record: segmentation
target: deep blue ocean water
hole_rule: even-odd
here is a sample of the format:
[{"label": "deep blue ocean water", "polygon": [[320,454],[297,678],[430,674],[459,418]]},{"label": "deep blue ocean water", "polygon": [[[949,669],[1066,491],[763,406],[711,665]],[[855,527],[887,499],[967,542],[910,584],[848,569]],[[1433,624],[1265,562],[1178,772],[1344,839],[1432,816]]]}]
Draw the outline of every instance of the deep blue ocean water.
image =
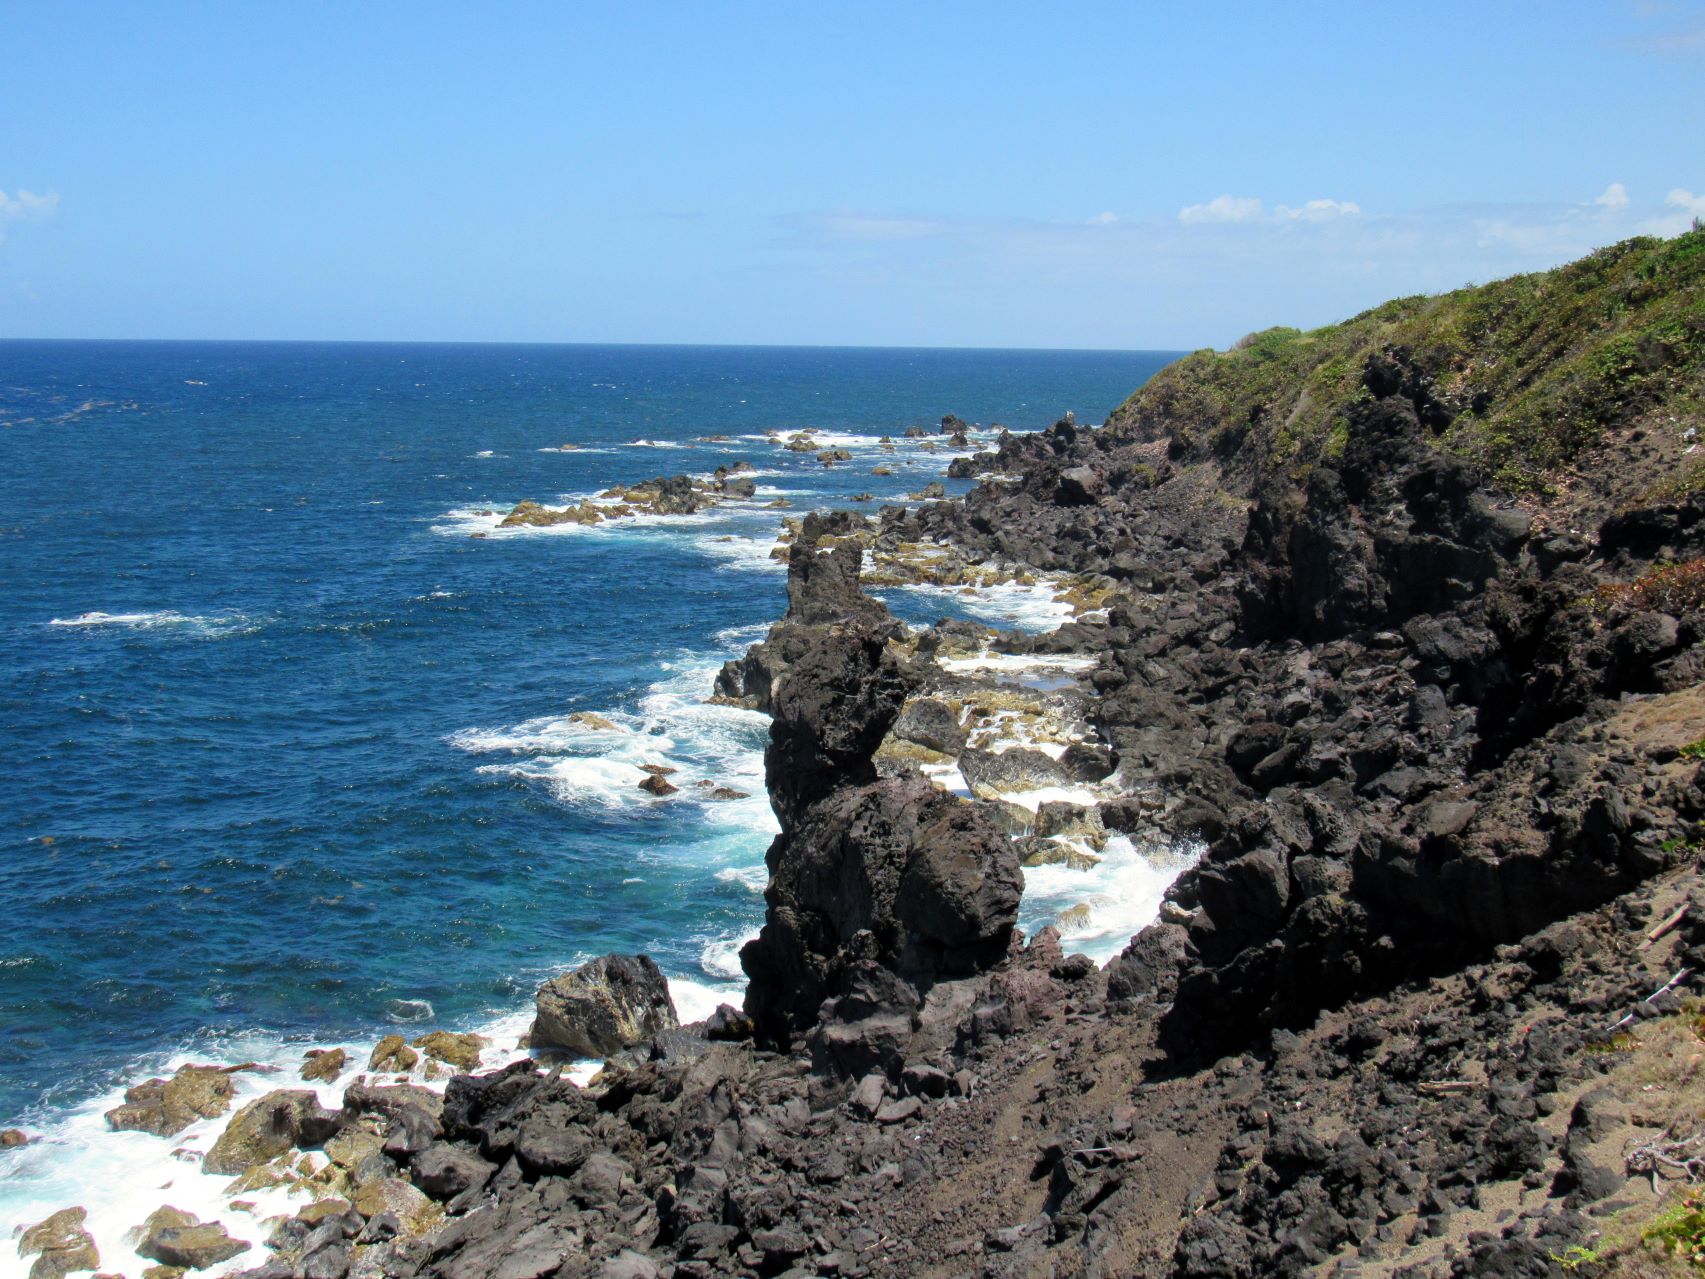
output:
[{"label": "deep blue ocean water", "polygon": [[[257,1033],[306,1044],[381,1033],[398,1022],[467,1027],[525,1006],[541,975],[607,950],[645,951],[705,1000],[737,987],[736,945],[761,921],[762,852],[774,827],[761,791],[762,716],[703,704],[715,666],[756,638],[784,607],[783,573],[767,554],[784,513],[763,505],[781,494],[800,512],[866,491],[891,501],[939,476],[955,450],[880,452],[875,439],[947,414],[1031,431],[1070,409],[1094,423],[1172,356],[1158,353],[414,345],[0,342],[0,816],[0,1126],[40,1124],[186,1045],[216,1054],[224,1040]],[[758,502],[682,520],[475,537],[520,498],[547,500],[745,459],[760,469]],[[856,461],[829,470],[762,437],[812,426],[847,440]],[[632,784],[643,761],[677,766],[681,795],[655,802]],[[895,593],[895,611],[921,622],[951,610],[951,598]],[[753,793],[733,803],[706,800],[701,778]],[[608,716],[622,732],[594,731],[565,718],[581,710]]]}]

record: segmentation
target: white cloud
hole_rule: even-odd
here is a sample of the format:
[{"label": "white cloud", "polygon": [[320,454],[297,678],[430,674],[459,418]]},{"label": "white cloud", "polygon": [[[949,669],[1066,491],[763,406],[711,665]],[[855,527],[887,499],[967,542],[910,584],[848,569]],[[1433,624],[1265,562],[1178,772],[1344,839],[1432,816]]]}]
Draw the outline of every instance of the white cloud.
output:
[{"label": "white cloud", "polygon": [[1629,204],[1629,196],[1626,188],[1621,182],[1613,182],[1597,197],[1593,200],[1593,204],[1610,209],[1621,209]]},{"label": "white cloud", "polygon": [[1356,202],[1325,199],[1313,199],[1298,208],[1280,204],[1274,211],[1274,219],[1282,221],[1324,222],[1343,217],[1360,216],[1361,210]]},{"label": "white cloud", "polygon": [[1705,218],[1705,194],[1697,195],[1688,190],[1677,187],[1668,193],[1665,204],[1676,212],[1661,215],[1642,223],[1640,229],[1647,234],[1673,236],[1688,230],[1696,218]]},{"label": "white cloud", "polygon": [[1187,206],[1181,209],[1177,216],[1179,221],[1186,224],[1205,223],[1236,223],[1262,220],[1264,213],[1263,203],[1259,198],[1247,197],[1235,197],[1226,193],[1206,203]]},{"label": "white cloud", "polygon": [[1354,202],[1329,199],[1312,199],[1297,207],[1279,204],[1269,213],[1261,199],[1253,197],[1235,197],[1228,194],[1220,196],[1206,203],[1187,206],[1179,211],[1177,218],[1183,224],[1222,223],[1261,223],[1324,222],[1361,215],[1360,206]]},{"label": "white cloud", "polygon": [[1087,219],[1087,224],[1093,226],[1102,226],[1113,225],[1119,221],[1118,215],[1110,211],[1103,211]]},{"label": "white cloud", "polygon": [[38,221],[51,217],[56,211],[59,203],[58,193],[38,194],[20,188],[15,196],[8,196],[5,191],[0,190],[0,240],[4,239],[7,226],[13,223],[27,220]]}]

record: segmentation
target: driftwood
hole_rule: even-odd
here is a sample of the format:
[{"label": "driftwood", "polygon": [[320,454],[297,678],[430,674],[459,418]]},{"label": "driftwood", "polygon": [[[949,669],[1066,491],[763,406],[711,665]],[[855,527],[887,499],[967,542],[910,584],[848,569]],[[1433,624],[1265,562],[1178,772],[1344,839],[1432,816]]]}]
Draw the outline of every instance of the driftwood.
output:
[{"label": "driftwood", "polygon": [[1691,1182],[1705,1179],[1705,1132],[1696,1132],[1686,1138],[1674,1138],[1666,1131],[1663,1135],[1632,1147],[1625,1152],[1625,1166],[1629,1174],[1645,1174],[1649,1176],[1654,1193],[1660,1192],[1660,1177],[1666,1172],[1679,1174]]},{"label": "driftwood", "polygon": [[1646,933],[1645,938],[1638,949],[1644,949],[1649,947],[1680,924],[1688,912],[1691,904],[1684,902],[1681,906]]}]

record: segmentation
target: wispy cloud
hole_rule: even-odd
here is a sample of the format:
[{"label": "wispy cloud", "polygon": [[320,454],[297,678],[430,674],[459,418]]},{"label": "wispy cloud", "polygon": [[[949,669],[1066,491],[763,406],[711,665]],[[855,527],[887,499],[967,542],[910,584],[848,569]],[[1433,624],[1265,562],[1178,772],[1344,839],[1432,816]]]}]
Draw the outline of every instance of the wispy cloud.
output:
[{"label": "wispy cloud", "polygon": [[1593,203],[1604,208],[1617,209],[1627,206],[1629,202],[1629,196],[1625,186],[1619,182],[1613,182],[1607,186],[1603,193],[1594,199]]},{"label": "wispy cloud", "polygon": [[1297,222],[1321,223],[1361,215],[1360,207],[1356,202],[1321,198],[1312,199],[1296,207],[1280,203],[1269,212],[1260,197],[1241,197],[1224,194],[1204,203],[1188,205],[1178,211],[1177,220],[1184,224],[1292,223]]},{"label": "wispy cloud", "polygon": [[1236,197],[1225,193],[1205,203],[1190,205],[1180,209],[1177,215],[1178,221],[1185,224],[1220,223],[1240,223],[1260,220],[1264,214],[1262,199],[1251,197]]},{"label": "wispy cloud", "polygon": [[0,189],[0,242],[5,239],[7,228],[15,222],[46,220],[56,212],[59,204],[58,193],[37,194],[20,188],[14,197]]},{"label": "wispy cloud", "polygon": [[1626,42],[1633,48],[1643,52],[1682,57],[1705,55],[1705,16],[1696,0],[1630,0],[1635,19],[1646,30]]},{"label": "wispy cloud", "polygon": [[1669,211],[1642,222],[1640,228],[1644,233],[1666,236],[1673,236],[1687,230],[1696,219],[1705,218],[1705,194],[1695,195],[1692,191],[1678,187],[1670,190],[1664,203]]}]

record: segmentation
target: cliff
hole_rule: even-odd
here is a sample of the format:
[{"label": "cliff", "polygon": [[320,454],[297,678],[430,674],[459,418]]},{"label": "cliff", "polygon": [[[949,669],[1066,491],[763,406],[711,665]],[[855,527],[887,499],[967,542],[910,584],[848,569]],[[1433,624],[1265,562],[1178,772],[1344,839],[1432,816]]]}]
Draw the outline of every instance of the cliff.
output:
[{"label": "cliff", "polygon": [[[965,500],[806,520],[790,550],[790,612],[717,686],[774,716],[767,780],[782,830],[770,852],[767,924],[742,957],[752,981],[744,1014],[655,1037],[585,1091],[525,1064],[452,1083],[431,1132],[385,1148],[452,1216],[436,1233],[371,1241],[353,1259],[357,1272],[397,1276],[908,1275],[1527,1275],[1663,1273],[1655,1247],[1700,1242],[1674,1192],[1702,1170],[1699,1019],[1690,1002],[1705,969],[1705,911],[1697,860],[1705,833],[1705,492],[1694,442],[1705,419],[1705,233],[1624,243],[1553,272],[1387,305],[1314,333],[1278,329],[1179,361],[1092,430],[1067,421],[955,466],[989,476]],[[1022,863],[1036,865],[1044,829],[1204,850],[1160,913],[1105,970],[1016,929]],[[860,589],[860,564],[917,564],[921,548],[952,548],[957,564],[1072,575],[1085,604],[1076,621],[1038,638],[954,624],[908,632]],[[1072,726],[1056,752],[987,749],[969,731],[992,689],[966,676],[963,653],[1051,660],[1079,676],[1030,699],[1032,718]],[[1038,805],[1015,818],[1009,788],[1082,787],[1094,802]],[[946,795],[919,770],[952,766],[974,798]],[[276,1273],[317,1272],[300,1248]]]}]

